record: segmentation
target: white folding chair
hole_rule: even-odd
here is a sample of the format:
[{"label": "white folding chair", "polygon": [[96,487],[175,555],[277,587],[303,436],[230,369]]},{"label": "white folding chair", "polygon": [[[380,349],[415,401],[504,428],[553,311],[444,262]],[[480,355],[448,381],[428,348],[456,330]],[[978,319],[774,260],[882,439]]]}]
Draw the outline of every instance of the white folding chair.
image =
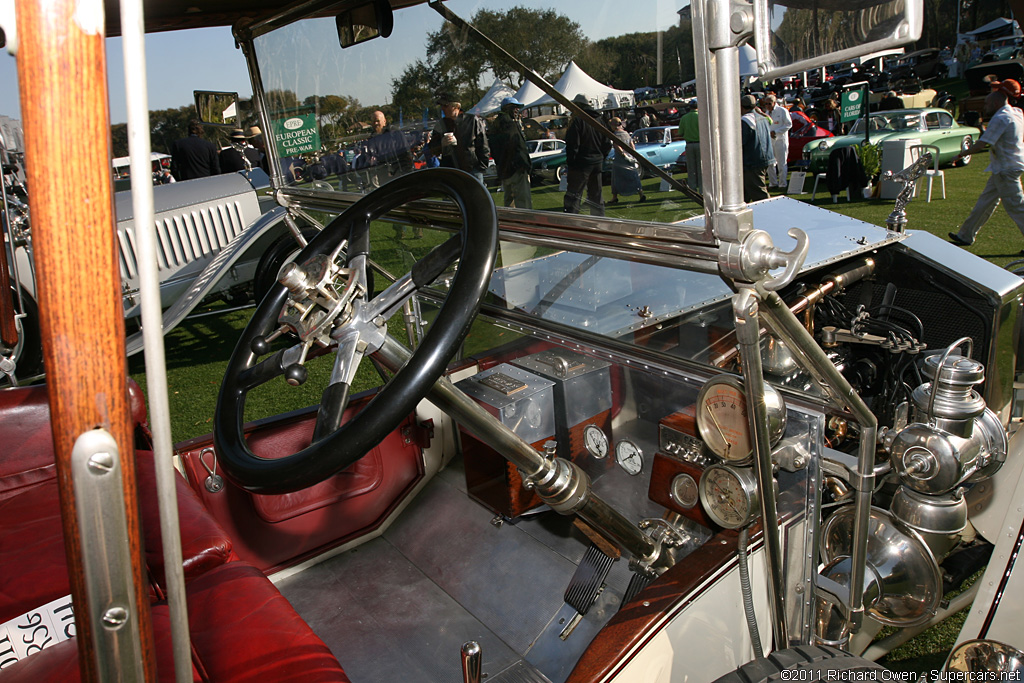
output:
[{"label": "white folding chair", "polygon": [[[818,187],[819,181],[826,181],[827,177],[827,173],[816,173],[812,191],[812,202],[816,204],[817,200],[816,194]],[[848,203],[851,201],[851,197],[849,188],[845,188]],[[838,195],[833,195],[833,203],[836,203]]]},{"label": "white folding chair", "polygon": [[[927,178],[928,185],[926,202],[931,202],[933,184],[936,177],[940,179],[942,194],[942,199],[946,199],[944,172],[939,169],[939,147],[935,145],[915,145],[910,148],[912,158],[916,160],[926,153],[931,153],[932,157],[932,161],[931,168],[926,171],[918,180],[918,186]],[[919,187],[916,194],[920,194]]]}]

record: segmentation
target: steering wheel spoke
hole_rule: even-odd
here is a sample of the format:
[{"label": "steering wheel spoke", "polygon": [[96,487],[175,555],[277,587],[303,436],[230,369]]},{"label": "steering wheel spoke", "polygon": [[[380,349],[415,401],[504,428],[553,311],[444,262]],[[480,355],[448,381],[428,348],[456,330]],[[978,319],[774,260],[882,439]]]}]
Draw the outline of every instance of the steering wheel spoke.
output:
[{"label": "steering wheel spoke", "polygon": [[[366,454],[406,418],[444,370],[467,333],[490,280],[497,251],[497,221],[493,201],[484,187],[470,175],[450,169],[436,169],[400,176],[358,201],[333,221],[307,245],[260,304],[238,342],[227,369],[218,399],[214,432],[215,444],[226,475],[245,489],[262,493],[283,493],[311,486],[342,470]],[[247,391],[283,373],[294,384],[305,380],[304,358],[326,352],[333,346],[336,356],[330,382],[324,390],[311,445],[286,457],[262,458],[252,453],[241,429]],[[411,201],[438,195],[456,203],[462,214],[462,231],[435,248],[383,292],[372,299],[365,266],[369,259],[370,229],[374,220]],[[342,423],[359,363],[387,341],[387,320],[420,289],[439,277],[457,259],[459,264],[445,301],[409,363],[393,375],[368,405]],[[266,339],[284,324],[301,342],[253,365],[254,355],[270,351]],[[347,263],[337,263],[346,248]]]}]

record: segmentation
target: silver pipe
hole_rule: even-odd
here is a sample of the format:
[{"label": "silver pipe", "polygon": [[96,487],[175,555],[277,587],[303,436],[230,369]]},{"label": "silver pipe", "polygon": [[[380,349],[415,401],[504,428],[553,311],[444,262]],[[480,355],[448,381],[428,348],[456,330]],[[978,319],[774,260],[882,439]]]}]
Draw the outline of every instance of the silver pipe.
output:
[{"label": "silver pipe", "polygon": [[786,620],[784,571],[779,520],[772,474],[771,441],[768,429],[768,421],[760,347],[758,296],[752,289],[743,289],[733,298],[733,309],[737,338],[740,348],[749,424],[754,438],[754,467],[758,482],[767,568],[767,585],[775,647],[782,650],[790,646]]},{"label": "silver pipe", "polygon": [[253,92],[252,102],[256,108],[263,137],[264,150],[267,160],[272,189],[277,190],[286,185],[282,174],[275,143],[273,145],[271,123],[268,113],[264,110],[265,90],[254,45],[251,37],[242,39],[236,30],[235,37],[245,58]]},{"label": "silver pipe", "polygon": [[876,444],[877,419],[846,379],[833,364],[776,292],[767,292],[761,296],[765,314],[801,363],[837,401],[852,413],[861,426],[857,466],[851,483],[856,491],[849,601],[853,631],[859,630],[863,615],[863,595],[868,531],[872,493],[874,488],[874,460]]},{"label": "silver pipe", "polygon": [[738,210],[745,206],[743,198],[743,178],[740,110],[738,97],[739,87],[738,77],[739,71],[739,48],[731,47],[715,51],[714,64],[717,87],[716,91],[719,128],[717,134],[721,164],[721,186],[722,210],[727,212]]},{"label": "silver pipe", "polygon": [[154,443],[154,462],[172,640],[175,680],[184,683],[192,680],[191,653],[174,468],[172,462],[172,449],[159,282],[156,248],[147,84],[142,0],[126,0],[120,4],[126,90],[131,176],[136,180],[132,197],[138,246],[140,289],[148,400]]},{"label": "silver pipe", "polygon": [[[707,27],[705,17],[708,11],[707,0],[691,0],[692,26],[697,97],[703,111],[698,119],[702,144],[700,146],[705,216],[710,217],[721,209],[721,174],[718,132],[712,128],[712,122],[719,120],[714,114],[716,110],[715,80],[708,71],[708,67],[711,62]],[[706,236],[712,238],[709,221],[707,221]]]},{"label": "silver pipe", "polygon": [[[444,376],[434,383],[429,394],[430,400],[522,471],[524,480],[541,475],[551,470],[551,464],[542,453],[535,450],[507,427],[499,422],[482,407],[457,388]],[[652,565],[658,557],[659,546],[635,525],[589,490],[585,501],[575,512],[605,538],[636,558]],[[388,335],[382,347],[373,355],[390,371],[396,372],[411,358],[411,353]]]}]

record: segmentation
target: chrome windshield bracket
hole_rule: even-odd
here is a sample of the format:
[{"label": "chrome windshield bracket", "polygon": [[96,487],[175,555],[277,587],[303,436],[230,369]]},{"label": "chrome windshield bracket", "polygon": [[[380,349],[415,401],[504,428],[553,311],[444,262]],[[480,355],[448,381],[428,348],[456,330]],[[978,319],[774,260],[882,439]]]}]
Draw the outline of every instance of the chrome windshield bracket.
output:
[{"label": "chrome windshield bracket", "polygon": [[740,348],[749,424],[754,438],[754,467],[758,482],[767,568],[767,585],[775,646],[781,649],[789,646],[784,590],[784,580],[780,528],[773,478],[772,456],[760,348],[759,296],[752,288],[743,288],[733,297],[733,312],[737,338]]}]

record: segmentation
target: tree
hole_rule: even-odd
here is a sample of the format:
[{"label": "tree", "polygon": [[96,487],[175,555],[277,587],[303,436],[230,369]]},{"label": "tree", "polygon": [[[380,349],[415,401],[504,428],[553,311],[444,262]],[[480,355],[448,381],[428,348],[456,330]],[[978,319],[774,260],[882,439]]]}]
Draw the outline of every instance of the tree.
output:
[{"label": "tree", "polygon": [[392,80],[391,87],[391,100],[394,106],[400,107],[403,112],[408,112],[409,116],[418,118],[424,110],[434,108],[438,92],[451,92],[457,95],[457,88],[451,80],[443,76],[441,72],[422,60],[417,60],[407,67],[400,76]]},{"label": "tree", "polygon": [[315,110],[322,140],[327,141],[341,138],[358,125],[358,113],[362,107],[356,98],[344,95],[328,95],[319,97],[309,96],[303,101],[304,105]]},{"label": "tree", "polygon": [[[578,24],[552,10],[535,10],[523,7],[514,7],[502,12],[481,9],[473,17],[471,23],[486,35],[498,39],[509,52],[536,72],[548,79],[557,79],[568,63],[583,52],[588,43]],[[488,71],[517,89],[525,80],[525,74],[519,72],[513,64],[492,53],[487,47],[450,23],[446,21],[440,30],[427,34],[427,62],[411,66],[393,85],[393,93],[398,86],[411,85],[445,88],[469,101],[479,99],[484,93],[481,83],[482,76]]]}]

